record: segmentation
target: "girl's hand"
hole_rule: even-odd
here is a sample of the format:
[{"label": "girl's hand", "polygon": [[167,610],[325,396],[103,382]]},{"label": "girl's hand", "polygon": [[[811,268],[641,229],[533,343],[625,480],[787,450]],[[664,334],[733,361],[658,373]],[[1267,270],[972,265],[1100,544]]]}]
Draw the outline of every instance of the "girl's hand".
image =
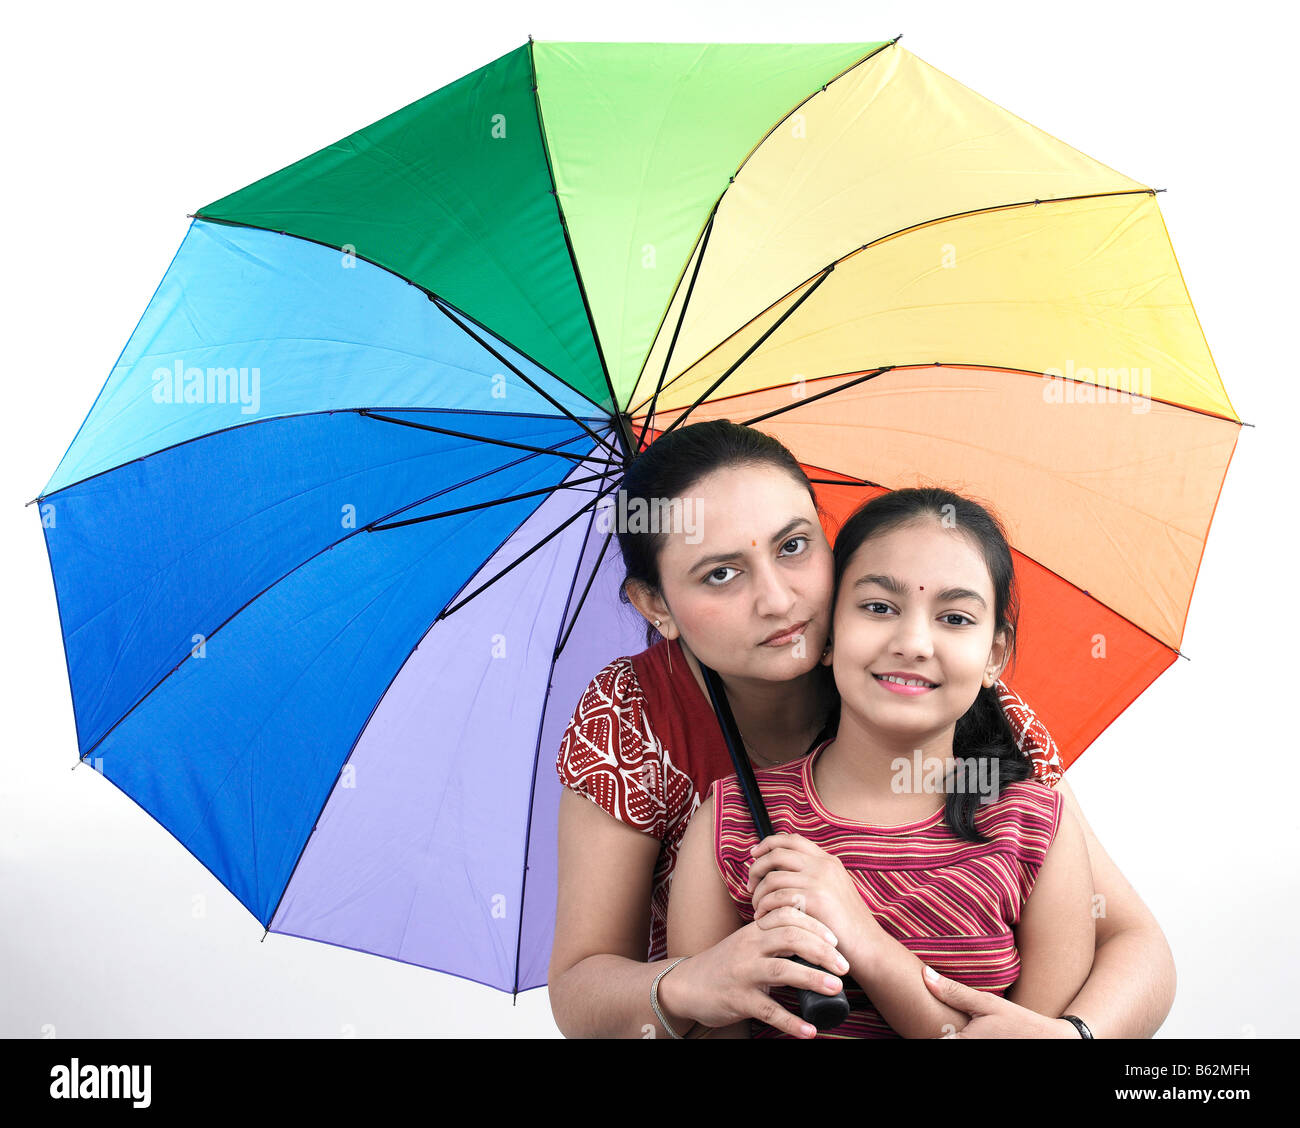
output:
[{"label": "girl's hand", "polygon": [[757,923],[779,908],[793,906],[823,922],[843,940],[857,940],[881,931],[878,921],[863,901],[861,893],[839,859],[800,835],[774,833],[755,846],[747,884]]},{"label": "girl's hand", "polygon": [[975,989],[942,976],[932,979],[923,972],[922,979],[935,997],[947,1005],[972,1016],[963,1028],[938,1036],[956,1038],[1080,1038],[1077,1029],[1065,1019],[1047,1017],[996,995]]},{"label": "girl's hand", "polygon": [[[832,996],[842,988],[841,980],[818,969],[847,974],[849,964],[837,951],[832,933],[818,919],[789,907],[768,913],[762,922],[748,923],[719,942],[682,962],[659,982],[660,1000],[672,1011],[709,1027],[724,1027],[752,1017],[795,1037],[812,1038],[817,1030],[775,1002],[767,993],[773,985],[808,989]],[[783,957],[798,955],[817,966],[810,969]]]}]

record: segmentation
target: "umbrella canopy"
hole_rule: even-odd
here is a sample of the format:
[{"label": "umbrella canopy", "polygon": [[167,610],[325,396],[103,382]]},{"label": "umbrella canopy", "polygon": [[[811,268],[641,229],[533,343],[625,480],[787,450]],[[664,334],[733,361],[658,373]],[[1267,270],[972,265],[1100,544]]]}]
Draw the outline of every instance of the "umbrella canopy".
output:
[{"label": "umbrella canopy", "polygon": [[889,42],[800,45],[527,43],[445,88],[197,212],[174,260],[39,502],[60,613],[80,754],[160,822],[270,930],[373,953],[517,991],[544,984],[554,922],[557,745],[583,687],[602,664],[643,647],[643,621],[617,600],[621,574],[607,510],[629,461],[667,428],[712,417],[751,422],[785,442],[817,483],[829,531],[872,492],[935,481],[990,500],[1009,523],[1022,587],[1022,654],[1008,682],[1035,707],[1070,762],[1175,658],[1212,514],[1240,426],[1202,337],[1152,190],[1065,146]]}]

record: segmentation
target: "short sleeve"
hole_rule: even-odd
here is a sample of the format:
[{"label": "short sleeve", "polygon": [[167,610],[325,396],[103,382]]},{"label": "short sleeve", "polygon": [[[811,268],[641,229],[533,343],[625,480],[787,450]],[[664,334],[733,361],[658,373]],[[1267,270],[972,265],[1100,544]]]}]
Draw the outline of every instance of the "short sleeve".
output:
[{"label": "short sleeve", "polygon": [[608,664],[593,678],[584,691],[563,736],[556,759],[556,768],[561,784],[600,806],[611,816],[661,840],[668,832],[668,812],[665,797],[665,777],[662,748],[649,728],[643,695],[630,660],[622,657]]},{"label": "short sleeve", "polygon": [[1052,788],[1063,776],[1064,771],[1056,744],[1046,727],[1029,706],[1012,690],[999,680],[994,687],[1021,752],[1030,762],[1033,769],[1033,778]]}]

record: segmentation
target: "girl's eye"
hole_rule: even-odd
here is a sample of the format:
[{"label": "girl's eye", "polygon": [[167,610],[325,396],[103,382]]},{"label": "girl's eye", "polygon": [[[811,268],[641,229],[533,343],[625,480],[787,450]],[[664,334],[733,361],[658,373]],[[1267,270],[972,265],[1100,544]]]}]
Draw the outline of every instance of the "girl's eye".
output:
[{"label": "girl's eye", "polygon": [[885,603],[876,601],[872,601],[861,604],[860,607],[865,610],[870,610],[878,608],[882,609],[886,612],[890,610],[889,605]]},{"label": "girl's eye", "polygon": [[948,624],[955,626],[969,625],[974,625],[974,620],[964,614],[953,612],[941,617],[945,620],[956,618],[964,621],[962,622]]}]

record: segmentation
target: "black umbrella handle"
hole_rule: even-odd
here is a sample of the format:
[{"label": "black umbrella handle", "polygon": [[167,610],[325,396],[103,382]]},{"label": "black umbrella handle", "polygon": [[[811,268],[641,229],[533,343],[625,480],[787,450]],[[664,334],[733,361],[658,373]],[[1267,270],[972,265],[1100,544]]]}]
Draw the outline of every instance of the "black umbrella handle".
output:
[{"label": "black umbrella handle", "polygon": [[[719,718],[724,739],[760,840],[772,835],[772,827],[748,757],[744,750],[738,727],[718,675],[711,668],[699,663],[715,712]],[[801,1018],[820,1031],[835,1028],[846,1020],[851,1011],[843,988],[833,996],[803,988],[797,988]],[[811,968],[817,966],[800,957],[791,955],[792,961]]]}]

